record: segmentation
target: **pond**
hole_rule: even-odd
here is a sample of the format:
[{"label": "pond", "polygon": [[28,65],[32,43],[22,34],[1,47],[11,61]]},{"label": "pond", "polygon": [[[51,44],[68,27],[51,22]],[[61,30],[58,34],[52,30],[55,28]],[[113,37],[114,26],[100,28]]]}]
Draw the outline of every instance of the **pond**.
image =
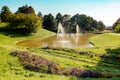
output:
[{"label": "pond", "polygon": [[29,39],[21,41],[16,42],[16,45],[21,46],[23,46],[31,48],[40,48],[49,47],[53,47],[56,48],[54,47],[65,48],[80,48],[89,47],[93,47],[93,45],[89,42],[89,38],[94,35],[92,34],[67,34],[63,35],[59,34],[60,35],[56,35],[42,39],[40,38]]}]

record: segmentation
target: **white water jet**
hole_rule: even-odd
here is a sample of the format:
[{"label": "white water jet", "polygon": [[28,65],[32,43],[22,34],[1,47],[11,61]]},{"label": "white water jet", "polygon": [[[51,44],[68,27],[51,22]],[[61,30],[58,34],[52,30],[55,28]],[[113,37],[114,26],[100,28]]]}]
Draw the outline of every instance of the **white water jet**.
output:
[{"label": "white water jet", "polygon": [[78,24],[76,26],[76,34],[79,34],[80,32],[80,28]]},{"label": "white water jet", "polygon": [[63,27],[61,23],[59,23],[58,26],[57,37],[62,36],[65,34],[64,28]]}]

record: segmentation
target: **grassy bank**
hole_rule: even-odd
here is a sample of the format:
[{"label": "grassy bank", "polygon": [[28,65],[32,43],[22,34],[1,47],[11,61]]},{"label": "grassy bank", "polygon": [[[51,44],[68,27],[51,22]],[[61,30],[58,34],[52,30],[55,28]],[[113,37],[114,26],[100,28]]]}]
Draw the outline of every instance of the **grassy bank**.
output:
[{"label": "grassy bank", "polygon": [[[10,55],[11,52],[17,50],[22,50],[31,52],[34,54],[42,56],[47,59],[56,62],[65,67],[78,67],[82,69],[89,69],[98,71],[104,73],[111,74],[115,75],[120,73],[120,68],[119,70],[120,65],[119,60],[116,59],[100,57],[99,55],[103,54],[108,55],[106,54],[112,55],[108,49],[115,49],[115,48],[120,46],[120,35],[115,34],[111,33],[97,35],[91,38],[90,41],[91,42],[93,43],[95,47],[91,48],[87,48],[69,49],[65,49],[67,48],[61,49],[50,49],[32,48],[28,48],[17,46],[14,44],[16,41],[23,40],[30,38],[38,38],[36,37],[42,38],[40,39],[56,34],[49,31],[42,29],[40,29],[37,33],[27,36],[17,36],[12,33],[11,34],[7,34],[10,33],[5,31],[5,26],[7,26],[7,24],[1,24],[0,27],[0,67],[0,80],[34,80],[32,79],[37,80],[87,80],[84,78],[78,78],[71,76],[58,75],[54,75],[42,73],[35,72],[28,70],[24,69],[24,67],[19,62],[17,57],[14,57]],[[119,80],[120,78],[114,76],[114,77],[109,79],[105,78],[92,79],[86,78],[89,80]]]}]

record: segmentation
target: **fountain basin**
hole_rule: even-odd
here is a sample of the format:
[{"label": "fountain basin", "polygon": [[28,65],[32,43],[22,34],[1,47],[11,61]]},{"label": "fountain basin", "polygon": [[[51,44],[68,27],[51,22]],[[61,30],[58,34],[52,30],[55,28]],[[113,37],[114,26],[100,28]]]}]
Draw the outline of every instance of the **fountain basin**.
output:
[{"label": "fountain basin", "polygon": [[76,34],[78,35],[74,34],[64,34],[64,36],[62,36],[62,39],[60,35],[59,37],[59,39],[57,35],[52,36],[47,38],[41,39],[40,38],[36,39],[37,38],[33,39],[32,39],[20,41],[17,42],[16,45],[21,46],[23,46],[31,48],[31,47],[34,48],[32,47],[37,48],[40,47],[38,48],[49,47],[55,47],[53,48],[58,47],[62,48],[60,47],[65,48],[78,48],[89,47],[93,47],[93,45],[89,42],[89,38],[94,35],[92,34]]}]

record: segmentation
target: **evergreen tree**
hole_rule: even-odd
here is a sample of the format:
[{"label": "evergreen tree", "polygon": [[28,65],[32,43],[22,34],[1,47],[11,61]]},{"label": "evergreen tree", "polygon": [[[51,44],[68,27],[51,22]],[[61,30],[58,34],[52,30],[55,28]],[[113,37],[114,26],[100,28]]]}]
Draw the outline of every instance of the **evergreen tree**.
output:
[{"label": "evergreen tree", "polygon": [[45,15],[44,18],[43,24],[44,28],[45,29],[56,32],[57,30],[57,28],[55,20],[53,15],[51,14],[47,14],[49,15]]},{"label": "evergreen tree", "polygon": [[1,12],[0,16],[1,14],[1,21],[4,22],[9,22],[9,18],[11,17],[12,13],[7,6],[3,6]]},{"label": "evergreen tree", "polygon": [[40,12],[38,12],[37,16],[39,17],[43,17],[42,13]]}]

